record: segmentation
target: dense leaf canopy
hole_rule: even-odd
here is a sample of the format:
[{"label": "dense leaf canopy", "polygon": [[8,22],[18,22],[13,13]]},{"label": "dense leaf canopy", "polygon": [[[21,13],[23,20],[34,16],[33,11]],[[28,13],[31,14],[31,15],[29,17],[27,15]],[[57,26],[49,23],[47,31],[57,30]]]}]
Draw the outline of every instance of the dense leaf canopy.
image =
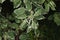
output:
[{"label": "dense leaf canopy", "polygon": [[[2,36],[4,38],[4,40],[15,40],[15,35],[19,35],[19,40],[40,40],[39,37],[43,37],[44,35],[43,35],[43,32],[40,31],[40,29],[38,27],[39,26],[38,20],[43,20],[47,18],[44,15],[48,14],[48,12],[50,11],[50,9],[54,11],[56,10],[55,8],[56,6],[55,3],[53,2],[53,0],[10,0],[11,2],[13,2],[13,5],[14,7],[13,8],[15,8],[11,15],[7,16],[7,18],[5,17],[1,14],[1,11],[0,11],[0,40],[2,40]],[[50,15],[47,19],[49,19],[50,20],[51,19],[51,20],[54,20],[55,23],[56,23],[58,26],[60,25],[60,14],[58,12],[56,13],[52,16]],[[2,3],[7,0],[0,0],[0,2],[2,6]],[[4,8],[0,7],[0,10],[2,10]],[[18,31],[21,30],[22,32]],[[8,15],[9,13],[5,15]],[[41,33],[42,33],[42,34]],[[42,36],[41,36],[42,35]]]}]

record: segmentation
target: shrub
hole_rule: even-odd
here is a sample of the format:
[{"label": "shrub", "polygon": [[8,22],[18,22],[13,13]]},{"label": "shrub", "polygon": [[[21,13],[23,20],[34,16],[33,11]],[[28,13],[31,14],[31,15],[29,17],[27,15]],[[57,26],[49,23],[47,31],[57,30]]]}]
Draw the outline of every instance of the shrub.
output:
[{"label": "shrub", "polygon": [[[3,15],[3,14],[0,14],[0,40],[2,40],[2,37],[4,40],[18,40],[15,38],[15,36],[18,36],[19,37],[19,40],[41,40],[39,38],[41,33],[40,30],[38,29],[38,26],[39,26],[38,20],[43,20],[47,18],[44,15],[48,14],[49,11],[50,11],[50,9],[53,10],[53,11],[57,9],[55,9],[56,6],[55,3],[53,2],[53,0],[10,0],[11,2],[13,2],[13,12],[10,14],[8,12]],[[58,12],[53,15],[52,17],[51,15],[48,17],[48,19],[53,19],[56,22],[57,25],[60,25],[60,18],[59,17],[60,14],[57,14]],[[1,6],[4,1],[4,0],[0,0]],[[1,10],[2,11],[3,8]],[[41,36],[42,37],[43,35]],[[5,15],[5,14],[7,14]],[[5,17],[5,16],[7,16]],[[8,1],[7,2],[8,2]],[[9,5],[9,4],[8,4]],[[7,9],[8,10],[8,9]],[[12,10],[12,9],[11,10]],[[53,18],[54,18],[54,19]],[[43,34],[43,33],[42,33]]]}]

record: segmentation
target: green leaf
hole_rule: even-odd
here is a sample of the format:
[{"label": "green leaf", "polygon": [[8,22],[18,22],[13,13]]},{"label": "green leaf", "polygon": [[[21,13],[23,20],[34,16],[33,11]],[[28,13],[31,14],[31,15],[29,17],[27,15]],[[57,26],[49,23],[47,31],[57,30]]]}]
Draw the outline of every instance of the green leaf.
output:
[{"label": "green leaf", "polygon": [[15,19],[16,24],[17,23],[20,23],[22,21],[18,19]]},{"label": "green leaf", "polygon": [[3,0],[0,0],[0,4],[2,1]]},{"label": "green leaf", "polygon": [[41,20],[46,18],[42,15],[35,17],[36,20]]},{"label": "green leaf", "polygon": [[0,3],[2,3],[6,0],[0,0]]},{"label": "green leaf", "polygon": [[15,39],[14,33],[15,35],[14,31],[11,30],[7,32],[9,37],[7,38],[13,40]]},{"label": "green leaf", "polygon": [[23,7],[21,7],[15,10],[14,11],[15,14],[19,16],[20,15],[25,13],[25,8]]},{"label": "green leaf", "polygon": [[32,31],[32,26],[28,26],[27,30],[27,34],[28,33]]},{"label": "green leaf", "polygon": [[40,9],[39,9],[35,12],[34,16],[38,16],[41,15],[42,10]]},{"label": "green leaf", "polygon": [[39,3],[40,4],[42,4],[46,1],[44,0],[37,0],[39,1],[36,0],[32,0],[32,2]]},{"label": "green leaf", "polygon": [[39,3],[42,4],[46,1],[44,0],[39,0]]},{"label": "green leaf", "polygon": [[0,30],[0,36],[4,35],[3,34],[2,30]]},{"label": "green leaf", "polygon": [[26,19],[24,20],[23,21],[20,26],[19,26],[21,30],[24,30],[27,26],[27,20]]},{"label": "green leaf", "polygon": [[16,8],[20,6],[21,4],[21,0],[11,0],[14,4],[14,8]]},{"label": "green leaf", "polygon": [[28,0],[24,0],[25,6],[26,4],[26,9],[29,11],[31,11],[32,7],[32,5],[30,1]]},{"label": "green leaf", "polygon": [[53,10],[56,10],[55,7],[51,6],[52,11]]},{"label": "green leaf", "polygon": [[60,23],[60,14],[56,13],[55,15],[54,13],[54,20],[59,27]]},{"label": "green leaf", "polygon": [[25,13],[24,15],[25,11],[25,8],[23,7],[20,8],[15,10],[14,13],[16,14],[15,17],[15,18],[20,19],[25,19],[27,17]]},{"label": "green leaf", "polygon": [[27,17],[26,14],[21,14],[23,15],[19,15],[15,16],[15,18],[20,19],[25,19]]},{"label": "green leaf", "polygon": [[32,22],[30,26],[28,26],[27,31],[27,33],[32,32],[30,31],[34,30],[38,29],[38,23],[37,23],[33,21]]},{"label": "green leaf", "polygon": [[50,15],[48,18],[48,20],[53,20],[54,19],[53,15]]},{"label": "green leaf", "polygon": [[12,21],[16,19],[11,15],[7,18]]},{"label": "green leaf", "polygon": [[9,37],[7,32],[4,32],[3,36],[4,40],[7,40],[8,38]]},{"label": "green leaf", "polygon": [[9,32],[4,32],[3,36],[4,40],[11,40],[9,39],[14,40],[15,40],[14,31],[10,30],[7,31]]},{"label": "green leaf", "polygon": [[19,28],[18,27],[18,24],[14,23],[9,24],[9,27],[15,29]]},{"label": "green leaf", "polygon": [[49,12],[50,6],[48,3],[45,3],[45,11]]},{"label": "green leaf", "polygon": [[2,37],[0,35],[0,40],[2,40]]},{"label": "green leaf", "polygon": [[56,7],[56,4],[52,1],[50,1],[50,4],[55,7]]},{"label": "green leaf", "polygon": [[40,36],[40,31],[38,30],[34,30],[35,36],[38,37]]},{"label": "green leaf", "polygon": [[38,15],[44,15],[48,13],[43,9],[39,9],[37,7],[34,15],[34,17],[40,16]]},{"label": "green leaf", "polygon": [[54,2],[52,1],[49,2],[49,3],[52,10],[57,10],[55,8],[56,6]]},{"label": "green leaf", "polygon": [[37,23],[33,21],[32,20],[31,28],[35,30],[38,29],[38,23]]},{"label": "green leaf", "polygon": [[26,33],[25,34],[21,34],[19,38],[21,40],[28,40],[28,37]]},{"label": "green leaf", "polygon": [[[43,6],[39,7],[38,7],[33,10],[36,12],[37,12],[37,11],[41,9],[41,16],[42,15],[48,14],[47,13],[46,11],[43,7]],[[39,11],[39,12],[40,12],[40,11]]]},{"label": "green leaf", "polygon": [[1,29],[7,28],[8,23],[7,25],[7,23],[2,23],[0,27],[3,28]]},{"label": "green leaf", "polygon": [[19,37],[20,40],[34,40],[34,37],[32,32],[28,33],[24,33],[26,32],[22,33]]}]

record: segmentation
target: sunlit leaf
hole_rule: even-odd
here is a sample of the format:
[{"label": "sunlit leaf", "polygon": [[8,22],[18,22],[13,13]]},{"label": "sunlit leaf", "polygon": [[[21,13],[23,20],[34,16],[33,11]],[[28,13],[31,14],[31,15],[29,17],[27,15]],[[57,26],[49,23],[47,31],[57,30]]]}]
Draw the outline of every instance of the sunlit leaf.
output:
[{"label": "sunlit leaf", "polygon": [[[44,9],[39,9],[35,12],[34,17],[40,17],[39,20],[41,17],[41,15],[47,14]],[[43,17],[42,16],[42,18],[43,18]]]},{"label": "sunlit leaf", "polygon": [[21,0],[11,0],[14,4],[14,8],[16,8],[20,6],[21,4]]},{"label": "sunlit leaf", "polygon": [[32,7],[32,5],[30,1],[28,0],[24,0],[25,6],[26,4],[26,9],[29,11],[31,11]]},{"label": "sunlit leaf", "polygon": [[41,20],[46,18],[42,15],[35,17],[36,20]]},{"label": "sunlit leaf", "polygon": [[8,40],[12,39],[10,40],[15,40],[14,31],[11,30],[7,32],[4,32],[3,37],[5,40],[10,39]]},{"label": "sunlit leaf", "polygon": [[42,4],[46,1],[44,0],[39,0],[39,3]]},{"label": "sunlit leaf", "polygon": [[6,0],[0,0],[0,3],[2,3]]},{"label": "sunlit leaf", "polygon": [[37,0],[39,1],[36,0],[32,0],[32,1],[37,3],[42,4],[46,1],[44,0]]},{"label": "sunlit leaf", "polygon": [[35,12],[34,16],[38,16],[41,15],[42,10],[40,9],[39,9]]},{"label": "sunlit leaf", "polygon": [[32,31],[32,26],[28,26],[27,30],[27,34],[28,33]]},{"label": "sunlit leaf", "polygon": [[23,20],[23,21],[20,26],[19,26],[21,30],[24,30],[27,26],[27,20]]},{"label": "sunlit leaf", "polygon": [[55,8],[56,6],[54,2],[53,1],[49,1],[51,2],[49,3],[52,10],[57,10]]},{"label": "sunlit leaf", "polygon": [[2,40],[2,37],[0,35],[0,40]]},{"label": "sunlit leaf", "polygon": [[20,15],[25,13],[25,8],[23,7],[20,8],[15,10],[14,12],[16,15]]},{"label": "sunlit leaf", "polygon": [[25,19],[27,17],[26,14],[21,14],[23,15],[20,15],[14,16],[18,19]]},{"label": "sunlit leaf", "polygon": [[33,21],[32,20],[32,25],[31,23],[32,29],[35,29],[35,31],[38,27],[38,23],[37,23]]}]

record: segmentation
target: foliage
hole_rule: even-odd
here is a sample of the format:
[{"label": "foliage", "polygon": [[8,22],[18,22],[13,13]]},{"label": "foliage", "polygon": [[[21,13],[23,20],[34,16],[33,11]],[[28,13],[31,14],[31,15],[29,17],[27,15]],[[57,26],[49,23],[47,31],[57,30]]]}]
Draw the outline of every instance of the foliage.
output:
[{"label": "foliage", "polygon": [[[19,40],[40,40],[38,38],[40,37],[40,33],[41,35],[39,28],[38,30],[39,23],[38,25],[38,20],[42,20],[45,19],[45,16],[43,15],[48,14],[49,10],[52,9],[50,10],[55,10],[56,5],[55,4],[53,1],[54,0],[37,0],[39,1],[35,0],[11,0],[14,4],[14,8],[16,8],[18,9],[15,9],[13,13],[11,14],[13,15],[8,16],[8,18],[7,19],[2,17],[1,15],[0,18],[0,40],[2,40],[2,36],[4,39],[5,40],[15,40],[15,35],[16,35],[20,34],[19,31],[17,30],[22,30],[22,31],[21,35],[19,35]],[[60,14],[55,13],[53,16],[55,18],[53,20],[55,21],[57,25],[60,25],[60,17],[59,19],[60,15]],[[2,1],[4,0],[0,0],[0,4]],[[12,24],[10,21],[11,20],[12,21],[13,20]],[[51,18],[53,17],[49,17],[49,19]],[[18,7],[19,8],[17,8],[17,7]],[[25,30],[25,31],[24,32],[24,30]]]}]

